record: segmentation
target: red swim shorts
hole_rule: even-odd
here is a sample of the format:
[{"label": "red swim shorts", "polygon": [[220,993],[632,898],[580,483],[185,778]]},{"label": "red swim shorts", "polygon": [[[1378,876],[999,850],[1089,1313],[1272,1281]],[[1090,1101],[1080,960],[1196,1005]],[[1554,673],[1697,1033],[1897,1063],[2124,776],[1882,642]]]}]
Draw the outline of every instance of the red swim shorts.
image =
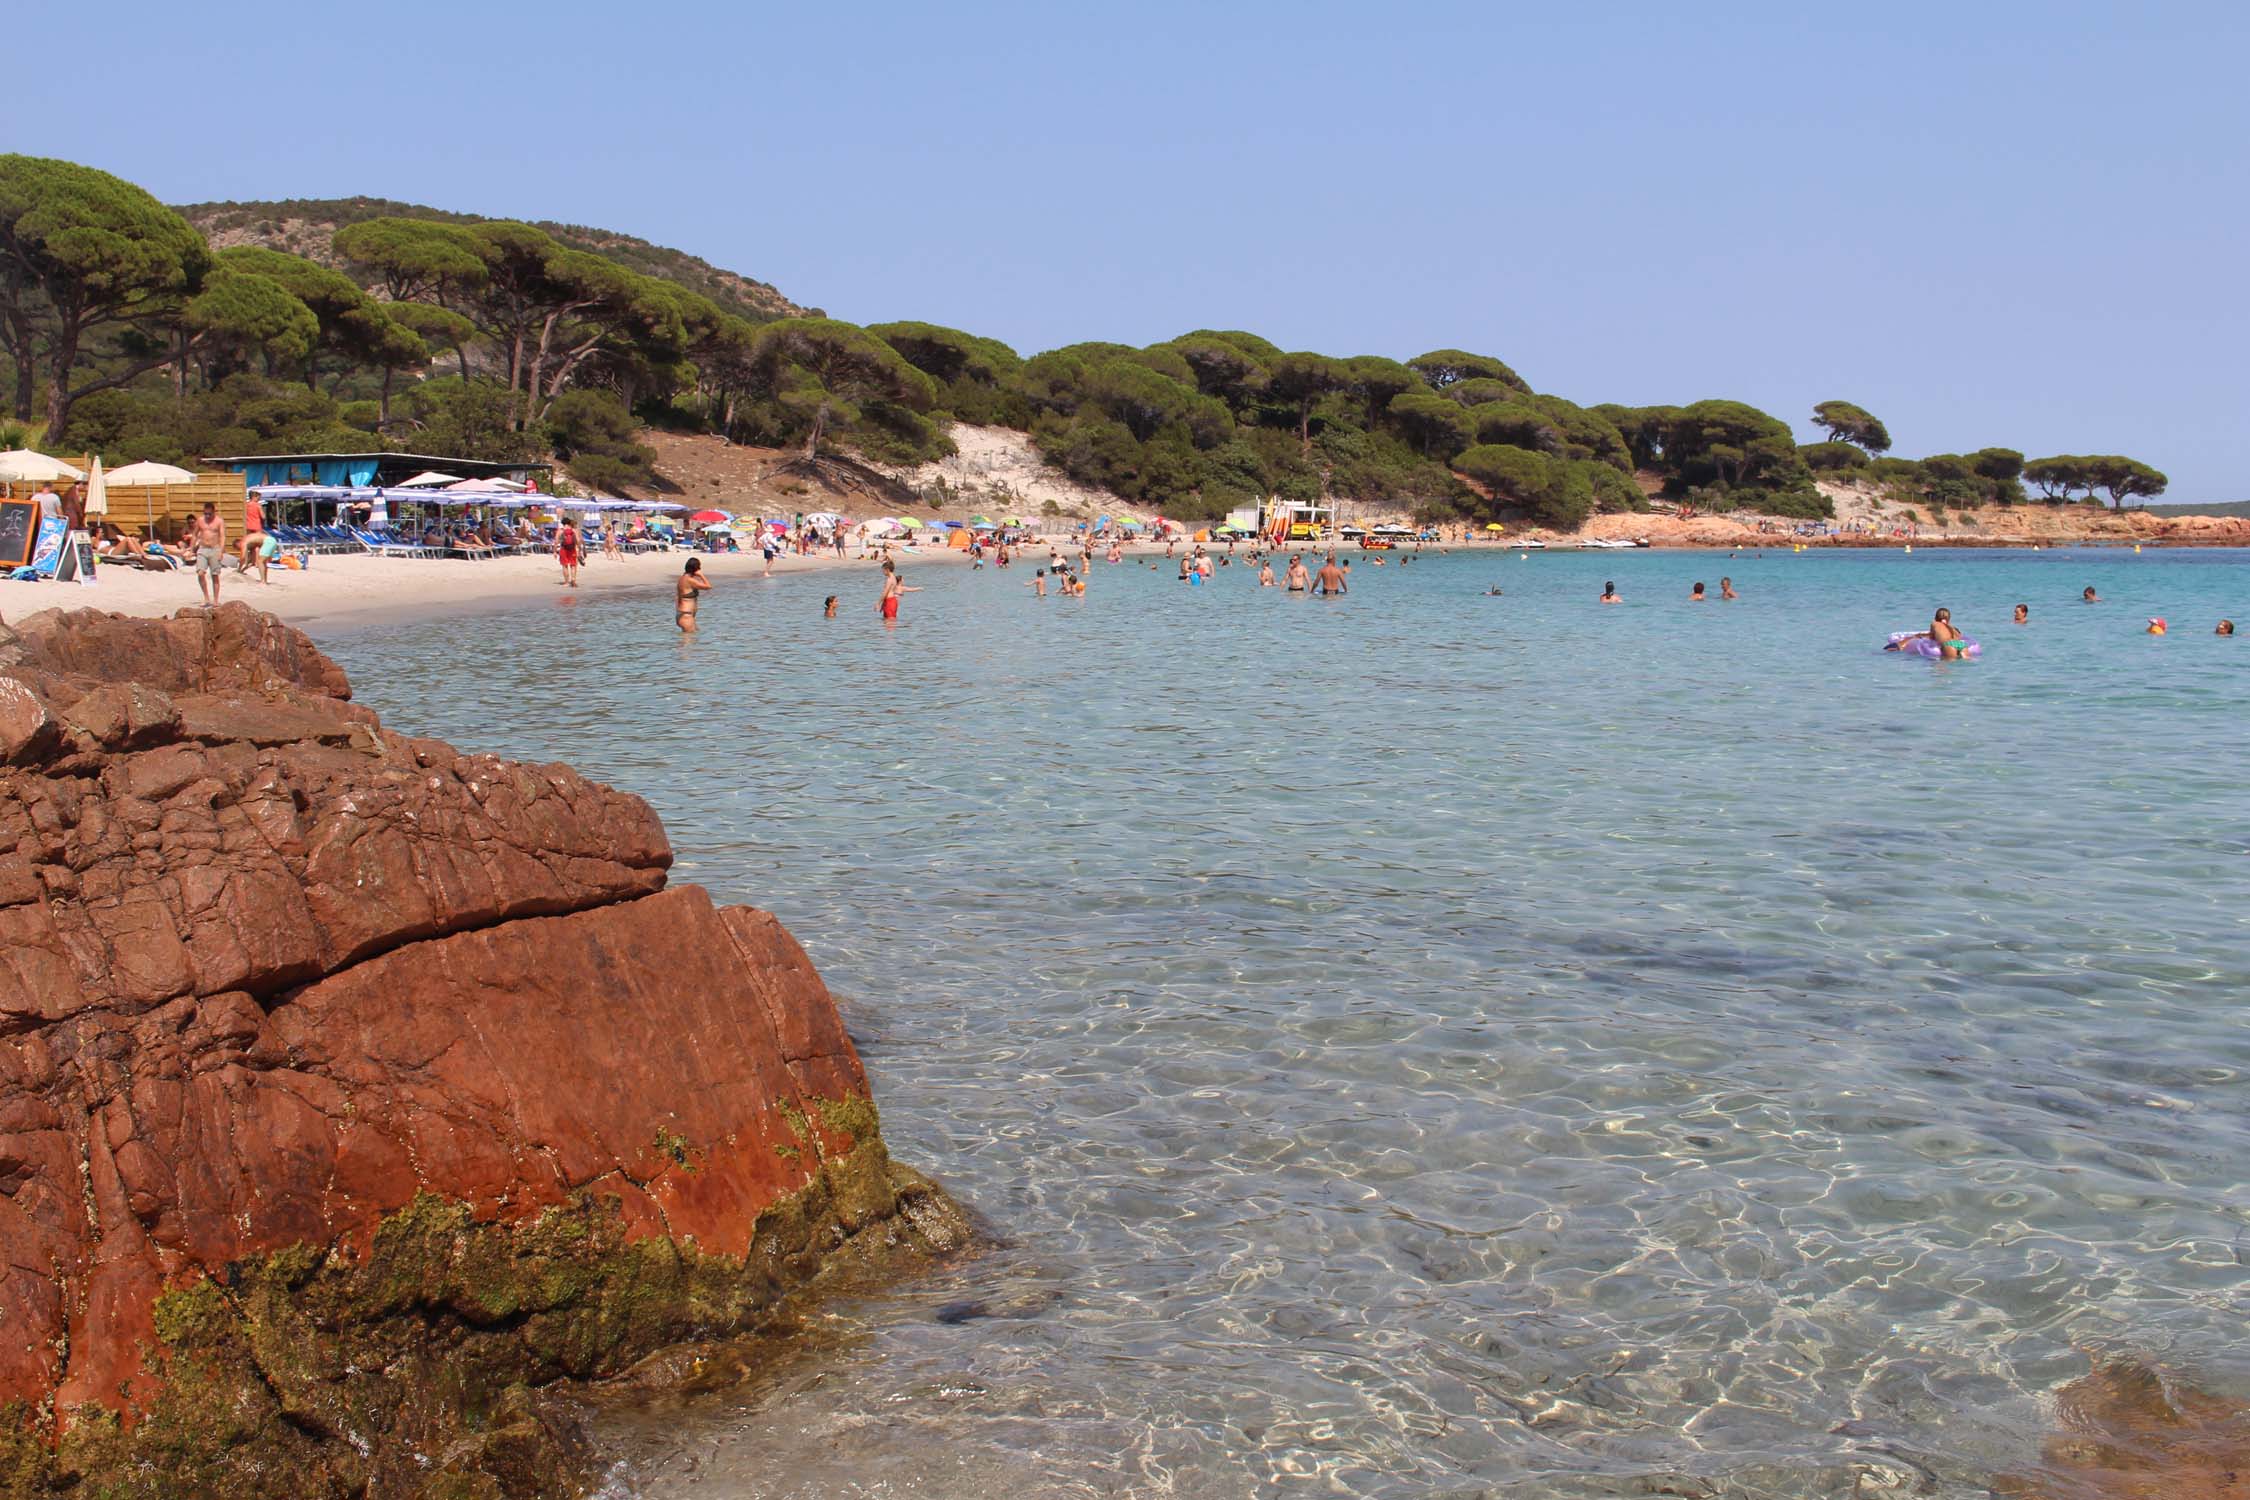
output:
[{"label": "red swim shorts", "polygon": [[891,620],[896,618],[898,614],[900,601],[898,596],[894,595],[883,598],[880,602],[879,611],[882,618],[886,620]]}]

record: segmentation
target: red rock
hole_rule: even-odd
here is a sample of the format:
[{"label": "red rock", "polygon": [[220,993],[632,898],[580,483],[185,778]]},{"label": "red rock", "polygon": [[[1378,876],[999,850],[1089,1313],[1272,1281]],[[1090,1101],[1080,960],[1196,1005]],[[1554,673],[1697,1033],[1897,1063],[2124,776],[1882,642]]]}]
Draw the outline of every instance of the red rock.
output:
[{"label": "red rock", "polygon": [[[699,887],[664,888],[670,845],[646,804],[558,767],[513,763],[383,731],[330,662],[293,630],[233,606],[156,623],[95,614],[33,616],[7,643],[0,680],[0,801],[0,1399],[57,1415],[61,1477],[93,1473],[107,1435],[74,1449],[75,1411],[93,1405],[172,1422],[159,1299],[201,1283],[268,1286],[259,1267],[312,1246],[322,1271],[302,1295],[372,1276],[403,1241],[385,1226],[431,1202],[461,1206],[463,1225],[550,1226],[551,1212],[596,1213],[586,1244],[663,1239],[700,1265],[741,1268],[674,1307],[590,1299],[565,1329],[470,1315],[479,1298],[515,1301],[552,1278],[502,1278],[495,1293],[431,1264],[467,1338],[519,1341],[516,1380],[604,1370],[686,1330],[724,1331],[818,1268],[832,1245],[903,1231],[902,1207],[942,1201],[883,1155],[861,1067],[824,986],[797,942],[766,912],[716,908]],[[366,1451],[331,1451],[309,1416],[210,1445],[212,1474],[264,1494],[329,1472],[379,1491],[383,1466],[431,1445],[433,1415],[393,1383],[349,1397]],[[227,1301],[244,1330],[215,1346],[262,1368],[235,1404],[338,1402],[350,1361],[337,1354],[318,1380],[278,1359],[280,1345],[322,1351],[362,1336],[336,1315]],[[540,1420],[511,1430],[544,1455],[525,1472],[554,1472]],[[382,1368],[417,1357],[392,1329]],[[437,1240],[484,1256],[440,1215]]]},{"label": "red rock", "polygon": [[2057,1432],[2045,1443],[2042,1468],[2035,1474],[2002,1478],[1996,1493],[2025,1500],[2243,1500],[2250,1495],[2250,1404],[2213,1394],[2145,1365],[2119,1360],[2097,1368],[2063,1388],[2057,1398]]}]

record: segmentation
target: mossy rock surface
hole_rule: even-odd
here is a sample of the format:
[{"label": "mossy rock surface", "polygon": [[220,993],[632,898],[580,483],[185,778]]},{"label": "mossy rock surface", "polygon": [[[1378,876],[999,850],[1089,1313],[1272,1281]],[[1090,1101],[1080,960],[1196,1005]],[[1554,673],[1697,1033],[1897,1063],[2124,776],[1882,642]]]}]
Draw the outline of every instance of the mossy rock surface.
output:
[{"label": "mossy rock surface", "polygon": [[68,1495],[74,1500],[332,1500],[522,1500],[587,1493],[596,1465],[573,1421],[549,1395],[562,1382],[613,1377],[665,1347],[771,1327],[826,1290],[896,1276],[969,1244],[968,1222],[933,1184],[888,1159],[869,1110],[846,1101],[822,1120],[854,1137],[853,1149],[830,1157],[806,1188],[762,1212],[747,1256],[710,1255],[660,1237],[628,1240],[619,1202],[596,1192],[518,1223],[478,1223],[465,1206],[425,1194],[382,1222],[364,1254],[300,1245],[229,1267],[225,1276],[166,1292],[154,1309],[163,1390],[131,1424],[100,1410],[75,1413],[56,1447],[44,1440],[45,1414],[20,1407],[0,1412],[0,1500]]}]

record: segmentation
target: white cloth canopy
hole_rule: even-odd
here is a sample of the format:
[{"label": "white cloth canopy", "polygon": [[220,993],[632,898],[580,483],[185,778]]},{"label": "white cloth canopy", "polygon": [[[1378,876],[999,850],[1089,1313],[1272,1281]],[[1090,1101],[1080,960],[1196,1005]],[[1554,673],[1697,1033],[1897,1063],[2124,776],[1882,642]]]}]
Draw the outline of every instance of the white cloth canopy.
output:
[{"label": "white cloth canopy", "polygon": [[416,488],[449,486],[468,482],[457,476],[437,471],[424,471],[393,486],[393,488]]},{"label": "white cloth canopy", "polygon": [[[471,490],[488,491],[497,490],[512,493],[524,493],[530,488],[523,482],[501,478],[461,479],[447,486],[450,490],[465,491]],[[445,476],[421,476],[434,479]],[[418,481],[410,480],[406,484],[413,484]]]},{"label": "white cloth canopy", "polygon": [[174,484],[193,481],[197,476],[192,472],[172,465],[148,461],[142,461],[125,465],[108,473],[108,483],[126,485]]},{"label": "white cloth canopy", "polygon": [[59,460],[27,449],[0,451],[0,481],[33,483],[66,480],[80,480],[85,477],[82,471]]}]

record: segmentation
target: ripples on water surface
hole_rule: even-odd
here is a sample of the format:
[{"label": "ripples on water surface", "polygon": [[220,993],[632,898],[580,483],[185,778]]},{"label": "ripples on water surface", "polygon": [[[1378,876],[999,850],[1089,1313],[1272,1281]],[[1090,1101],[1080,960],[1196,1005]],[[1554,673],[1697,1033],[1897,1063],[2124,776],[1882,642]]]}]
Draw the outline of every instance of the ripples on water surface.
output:
[{"label": "ripples on water surface", "polygon": [[[2050,1392],[2098,1351],[2150,1356],[2230,1394],[2247,1394],[2245,1033],[2250,643],[2209,635],[2218,615],[2250,616],[2244,553],[1788,554],[1488,554],[1359,567],[1345,603],[1290,600],[1231,567],[1199,591],[1143,566],[1097,566],[1088,601],[1033,600],[1027,572],[914,567],[904,629],[878,628],[867,574],[720,579],[698,641],[677,640],[664,601],[609,599],[355,634],[334,642],[363,697],[410,731],[579,767],[651,798],[681,852],[676,877],[778,911],[819,961],[865,1051],[894,1153],[939,1174],[1013,1243],[935,1284],[836,1311],[822,1335],[750,1387],[628,1406],[604,1418],[625,1494],[775,1500],[841,1496],[1981,1494],[1988,1473],[2032,1459]],[[1939,666],[1870,649],[1944,603],[1989,647],[1982,663]],[[1725,572],[1745,598],[1689,607],[1687,583]],[[944,1322],[938,1310],[974,1298],[994,1316]]]}]

